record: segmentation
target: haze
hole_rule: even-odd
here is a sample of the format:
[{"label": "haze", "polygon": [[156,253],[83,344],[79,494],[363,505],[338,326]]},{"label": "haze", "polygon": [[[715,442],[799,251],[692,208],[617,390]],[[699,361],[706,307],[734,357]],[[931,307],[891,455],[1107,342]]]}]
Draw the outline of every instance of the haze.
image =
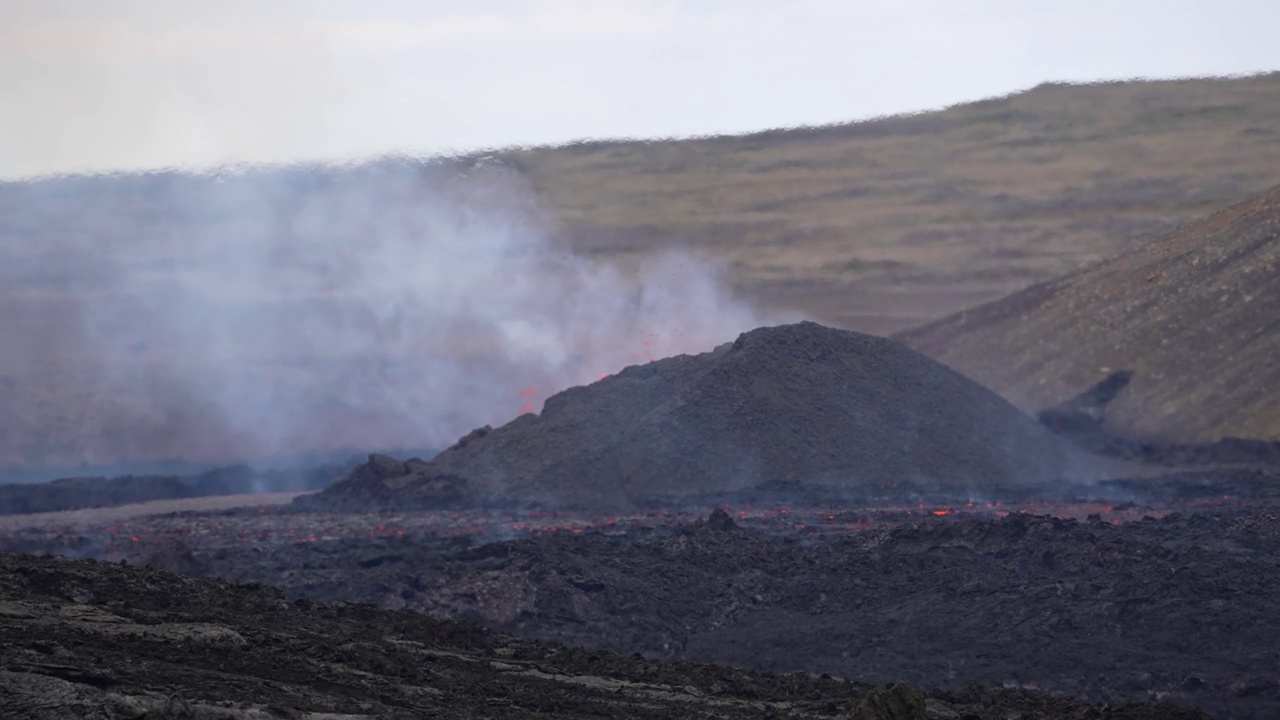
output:
[{"label": "haze", "polygon": [[[569,238],[588,231],[597,243],[615,242],[607,224],[573,226],[521,171],[490,160],[422,158],[481,149],[605,137],[683,136],[835,122],[947,105],[1054,81],[1247,73],[1280,66],[1269,30],[1280,25],[1280,10],[1257,1],[1209,4],[1015,2],[942,2],[659,3],[308,1],[196,3],[47,1],[5,2],[0,10],[0,177],[41,181],[0,183],[0,405],[0,467],[55,467],[176,459],[216,462],[303,452],[382,447],[445,447],[472,429],[534,411],[553,393],[658,357],[705,351],[752,328],[796,318],[798,308],[739,292],[731,259],[692,249],[681,231],[653,231],[625,258],[594,256]],[[301,162],[294,167],[199,174],[115,175],[117,171]],[[620,196],[625,207],[640,206],[648,191],[640,185]],[[937,164],[937,155],[914,141],[907,150]],[[314,161],[359,159],[360,163],[324,166]]]},{"label": "haze", "polygon": [[72,172],[351,158],[387,153],[433,154],[509,145],[557,143],[580,138],[682,136],[834,122],[930,108],[1022,89],[1042,82],[1248,73],[1280,67],[1280,49],[1271,36],[1280,22],[1280,5],[1265,0],[1088,2],[916,1],[673,2],[411,2],[407,0],[175,3],[168,0],[8,0],[0,11],[0,178]]}]

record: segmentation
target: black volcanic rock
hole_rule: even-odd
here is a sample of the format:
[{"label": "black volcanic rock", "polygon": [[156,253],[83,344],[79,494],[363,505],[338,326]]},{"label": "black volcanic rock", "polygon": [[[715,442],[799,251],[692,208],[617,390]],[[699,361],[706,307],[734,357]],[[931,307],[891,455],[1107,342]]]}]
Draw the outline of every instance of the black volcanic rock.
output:
[{"label": "black volcanic rock", "polygon": [[[895,341],[806,323],[756,329],[707,354],[675,357],[629,368],[589,386],[571,388],[548,399],[541,415],[523,415],[503,427],[476,433],[410,473],[398,467],[377,470],[368,466],[304,502],[347,507],[436,507],[439,488],[462,488],[477,503],[612,508],[722,496],[782,484],[803,489],[869,492],[912,496],[942,492],[950,495],[1036,487],[1084,466],[1067,444],[978,384]],[[382,478],[371,485],[369,472]]]},{"label": "black volcanic rock", "polygon": [[402,462],[392,457],[379,454],[370,454],[369,459],[324,493],[301,496],[295,500],[295,505],[308,509],[336,509],[353,505],[362,507],[387,509],[404,506],[435,508],[451,508],[468,504],[470,497],[465,479],[433,471],[430,463],[419,458],[411,458]]},{"label": "black volcanic rock", "polygon": [[720,532],[738,531],[739,527],[730,515],[723,508],[716,508],[710,514],[706,520],[705,527],[713,531]]},{"label": "black volcanic rock", "polygon": [[[517,639],[476,627],[362,605],[324,605],[305,600],[290,602],[276,588],[191,578],[118,564],[0,554],[0,717],[30,720],[93,718],[99,720],[262,720],[266,718],[372,720],[477,718],[715,718],[762,720],[779,717],[778,706],[791,709],[790,716],[836,719],[855,708],[873,689],[864,684],[800,673],[770,675],[729,667],[669,663],[654,659]],[[894,690],[893,694],[928,702],[938,717],[1102,717],[1103,708],[1064,698],[1013,690],[976,688],[963,694]],[[1132,720],[1206,720],[1206,715],[1183,707],[1125,704],[1114,715]]]}]

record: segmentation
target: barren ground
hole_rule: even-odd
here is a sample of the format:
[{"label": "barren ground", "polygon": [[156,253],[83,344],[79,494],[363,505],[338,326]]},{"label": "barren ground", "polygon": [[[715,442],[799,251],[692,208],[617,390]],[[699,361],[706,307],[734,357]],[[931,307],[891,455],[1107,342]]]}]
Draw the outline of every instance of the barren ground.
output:
[{"label": "barren ground", "polygon": [[[119,560],[174,572],[278,585],[288,598],[369,603],[444,619],[472,621],[514,635],[667,662],[707,662],[765,672],[803,671],[876,684],[900,681],[958,691],[974,682],[1095,703],[1168,702],[1199,707],[1220,718],[1270,718],[1280,701],[1279,606],[1280,481],[1268,472],[1237,470],[1132,480],[1105,490],[1135,501],[984,502],[904,507],[795,506],[730,507],[728,514],[692,508],[614,516],[551,512],[470,511],[351,513],[299,512],[246,497],[241,508],[90,520],[74,514],[0,532],[0,550]],[[979,718],[1009,716],[978,709]]]},{"label": "barren ground", "polygon": [[570,718],[593,717],[658,718],[852,718],[862,720],[911,718],[1201,720],[1203,714],[1166,706],[1121,704],[1105,708],[1013,689],[973,689],[925,694],[909,688],[881,691],[860,684],[802,674],[767,675],[731,668],[671,663],[521,640],[466,625],[434,621],[421,615],[359,606],[288,602],[275,589],[177,577],[164,572],[89,562],[0,554],[0,715],[35,720],[58,720],[69,717],[115,720],[201,718],[212,720],[362,720],[376,718]]},{"label": "barren ground", "polygon": [[81,509],[41,513],[0,515],[0,533],[28,528],[74,526],[102,523],[115,523],[147,516],[191,512],[204,512],[245,507],[267,507],[287,504],[303,493],[266,493],[254,494],[160,500],[109,507]]}]

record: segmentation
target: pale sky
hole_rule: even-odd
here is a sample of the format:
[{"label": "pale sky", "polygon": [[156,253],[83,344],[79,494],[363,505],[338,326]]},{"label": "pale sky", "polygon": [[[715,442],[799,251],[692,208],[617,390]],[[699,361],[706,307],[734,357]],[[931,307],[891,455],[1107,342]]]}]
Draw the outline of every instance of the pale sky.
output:
[{"label": "pale sky", "polygon": [[0,0],[0,179],[69,172],[353,158],[386,153],[431,154],[589,138],[687,136],[844,121],[925,109],[1026,89],[1044,81],[1241,74],[1280,69],[1280,2],[1265,0],[794,0],[581,1],[434,0]]}]

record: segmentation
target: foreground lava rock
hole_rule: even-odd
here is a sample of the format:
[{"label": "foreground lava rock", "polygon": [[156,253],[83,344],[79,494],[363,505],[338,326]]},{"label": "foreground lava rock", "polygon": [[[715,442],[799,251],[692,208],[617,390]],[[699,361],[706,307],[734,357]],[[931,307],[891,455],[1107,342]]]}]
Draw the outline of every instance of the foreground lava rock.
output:
[{"label": "foreground lava rock", "polygon": [[974,688],[962,693],[924,693],[899,687],[884,695],[865,685],[800,674],[764,675],[739,669],[675,664],[519,640],[473,627],[362,606],[287,602],[277,590],[102,563],[0,553],[0,717],[40,720],[74,717],[104,720],[158,718],[359,720],[363,718],[580,717],[689,718],[851,717],[890,720],[900,706],[942,718],[976,717],[1103,718],[1201,720],[1203,714],[1170,706],[1133,705],[1104,710],[1073,701],[1022,692]]},{"label": "foreground lava rock", "polygon": [[476,431],[429,462],[393,468],[382,457],[317,495],[299,499],[299,505],[334,509],[447,507],[456,504],[572,506],[613,509],[720,496],[763,488],[861,492],[896,497],[1030,489],[1084,470],[1086,464],[1062,441],[991,392],[946,367],[891,340],[805,323],[756,329],[711,352],[695,356],[680,356],[630,368],[589,386],[571,388],[548,399],[540,415],[525,414],[503,427]]},{"label": "foreground lava rock", "polygon": [[[445,619],[475,622],[514,635],[666,661],[722,663],[763,672],[807,671],[874,683],[902,682],[957,691],[971,684],[1032,687],[1094,703],[1161,699],[1237,720],[1273,720],[1280,703],[1280,514],[1272,496],[1269,507],[1198,505],[1163,518],[1111,524],[1014,513],[1006,517],[907,515],[850,531],[859,513],[793,508],[770,519],[732,509],[670,525],[654,514],[633,522],[603,523],[590,530],[544,532],[500,542],[412,528],[413,514],[258,512],[156,516],[133,523],[128,531],[150,538],[185,537],[186,547],[102,555],[189,573],[282,586],[287,598],[371,603]],[[36,534],[7,546],[33,552],[93,553],[93,543],[65,544],[64,529],[50,528],[42,543]],[[318,537],[305,538],[273,522],[313,528]],[[473,523],[481,513],[449,512],[437,516]],[[1257,483],[1276,488],[1280,477],[1264,476]],[[511,517],[494,519],[509,529]]]}]

